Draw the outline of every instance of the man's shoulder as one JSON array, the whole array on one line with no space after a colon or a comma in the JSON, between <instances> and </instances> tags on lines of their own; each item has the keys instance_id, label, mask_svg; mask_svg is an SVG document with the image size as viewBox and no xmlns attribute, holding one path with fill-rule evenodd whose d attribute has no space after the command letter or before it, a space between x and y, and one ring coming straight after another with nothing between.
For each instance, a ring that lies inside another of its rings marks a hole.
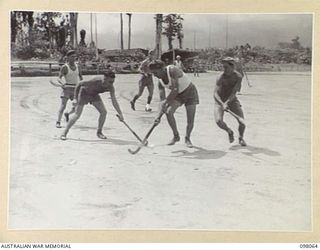
<instances>
[{"instance_id":1,"label":"man's shoulder","mask_svg":"<svg viewBox=\"0 0 320 250\"><path fill-rule=\"evenodd\" d=\"M82 80L81 83L88 83L86 84L90 83L88 84L93 83L98 83L103 81L103 78L99 76L96 76L90 79Z\"/></svg>"},{"instance_id":2,"label":"man's shoulder","mask_svg":"<svg viewBox=\"0 0 320 250\"><path fill-rule=\"evenodd\" d=\"M236 70L235 69L234 74L236 77L236 78L241 79L243 78L242 74L240 73Z\"/></svg>"},{"instance_id":3,"label":"man's shoulder","mask_svg":"<svg viewBox=\"0 0 320 250\"><path fill-rule=\"evenodd\" d=\"M221 79L224 75L224 72L220 72L217 76L216 78L217 80Z\"/></svg>"},{"instance_id":4,"label":"man's shoulder","mask_svg":"<svg viewBox=\"0 0 320 250\"><path fill-rule=\"evenodd\" d=\"M68 64L66 63L61 66L61 70L67 70L68 68Z\"/></svg>"}]
</instances>

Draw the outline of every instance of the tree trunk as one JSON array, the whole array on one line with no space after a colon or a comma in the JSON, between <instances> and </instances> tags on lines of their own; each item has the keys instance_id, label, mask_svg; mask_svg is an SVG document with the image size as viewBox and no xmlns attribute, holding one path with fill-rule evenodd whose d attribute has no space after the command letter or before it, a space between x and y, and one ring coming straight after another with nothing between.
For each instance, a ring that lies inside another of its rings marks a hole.
<instances>
[{"instance_id":1,"label":"tree trunk","mask_svg":"<svg viewBox=\"0 0 320 250\"><path fill-rule=\"evenodd\" d=\"M156 14L156 55L157 59L160 59L162 52L161 41L162 27L163 15L161 14Z\"/></svg>"},{"instance_id":2,"label":"tree trunk","mask_svg":"<svg viewBox=\"0 0 320 250\"><path fill-rule=\"evenodd\" d=\"M178 38L179 44L179 49L182 49L183 48L182 43L182 38L180 37Z\"/></svg>"},{"instance_id":3,"label":"tree trunk","mask_svg":"<svg viewBox=\"0 0 320 250\"><path fill-rule=\"evenodd\" d=\"M121 12L120 14L120 42L121 50L125 49L124 48L123 43L123 16Z\"/></svg>"},{"instance_id":4,"label":"tree trunk","mask_svg":"<svg viewBox=\"0 0 320 250\"><path fill-rule=\"evenodd\" d=\"M129 18L128 23L129 28L128 35L128 49L132 48L131 47L131 19L132 15L133 14L129 13L127 14Z\"/></svg>"},{"instance_id":5,"label":"tree trunk","mask_svg":"<svg viewBox=\"0 0 320 250\"><path fill-rule=\"evenodd\" d=\"M16 39L17 29L17 27L16 12L14 11L12 11L11 14L11 43L15 43Z\"/></svg>"},{"instance_id":6,"label":"tree trunk","mask_svg":"<svg viewBox=\"0 0 320 250\"><path fill-rule=\"evenodd\" d=\"M75 13L75 17L74 30L75 43L75 47L78 47L78 42L77 33L78 35L77 28L78 14L79 13Z\"/></svg>"},{"instance_id":7,"label":"tree trunk","mask_svg":"<svg viewBox=\"0 0 320 250\"><path fill-rule=\"evenodd\" d=\"M71 34L70 39L73 47L76 48L77 46L77 21L78 13L70 13L70 20L71 30Z\"/></svg>"},{"instance_id":8,"label":"tree trunk","mask_svg":"<svg viewBox=\"0 0 320 250\"><path fill-rule=\"evenodd\" d=\"M90 13L90 25L91 39L90 45L94 44L93 43L93 33L92 28L93 30L92 25L92 13Z\"/></svg>"},{"instance_id":9,"label":"tree trunk","mask_svg":"<svg viewBox=\"0 0 320 250\"><path fill-rule=\"evenodd\" d=\"M173 48L173 43L172 45L173 39L170 37L168 37L168 44L169 50L172 50Z\"/></svg>"}]
</instances>

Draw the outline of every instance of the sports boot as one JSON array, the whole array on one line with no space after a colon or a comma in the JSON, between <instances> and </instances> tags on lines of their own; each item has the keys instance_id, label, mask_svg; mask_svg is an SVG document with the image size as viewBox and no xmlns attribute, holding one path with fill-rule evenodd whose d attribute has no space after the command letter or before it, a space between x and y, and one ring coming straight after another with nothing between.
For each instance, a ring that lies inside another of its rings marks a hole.
<instances>
[{"instance_id":1,"label":"sports boot","mask_svg":"<svg viewBox=\"0 0 320 250\"><path fill-rule=\"evenodd\" d=\"M234 134L232 130L230 130L228 131L229 141L230 143L234 142Z\"/></svg>"},{"instance_id":2,"label":"sports boot","mask_svg":"<svg viewBox=\"0 0 320 250\"><path fill-rule=\"evenodd\" d=\"M245 141L242 137L239 137L239 144L242 146L247 146L246 142Z\"/></svg>"},{"instance_id":3,"label":"sports boot","mask_svg":"<svg viewBox=\"0 0 320 250\"><path fill-rule=\"evenodd\" d=\"M193 146L191 141L190 138L186 137L185 138L185 143L188 148L192 148Z\"/></svg>"},{"instance_id":4,"label":"sports boot","mask_svg":"<svg viewBox=\"0 0 320 250\"><path fill-rule=\"evenodd\" d=\"M178 135L174 135L174 136L170 142L169 141L168 145L173 145L177 142L180 141L180 136Z\"/></svg>"}]
</instances>

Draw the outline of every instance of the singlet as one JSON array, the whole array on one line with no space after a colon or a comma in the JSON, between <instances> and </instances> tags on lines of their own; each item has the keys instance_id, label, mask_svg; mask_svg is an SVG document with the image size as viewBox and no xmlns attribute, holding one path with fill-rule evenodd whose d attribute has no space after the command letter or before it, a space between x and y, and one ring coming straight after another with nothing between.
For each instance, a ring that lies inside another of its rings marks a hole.
<instances>
[{"instance_id":1,"label":"singlet","mask_svg":"<svg viewBox=\"0 0 320 250\"><path fill-rule=\"evenodd\" d=\"M65 64L66 68L67 66L68 72L65 76L64 75L66 83L69 85L77 85L79 81L79 71L78 66L79 65L75 64L75 70L72 70L70 66L67 64Z\"/></svg>"},{"instance_id":2,"label":"singlet","mask_svg":"<svg viewBox=\"0 0 320 250\"><path fill-rule=\"evenodd\" d=\"M98 94L101 93L108 92L111 90L111 86L113 85L104 85L104 84L103 80L97 77L93 79L85 82L84 81L83 85L80 87L84 89L86 94L93 96Z\"/></svg>"},{"instance_id":3,"label":"singlet","mask_svg":"<svg viewBox=\"0 0 320 250\"><path fill-rule=\"evenodd\" d=\"M180 69L182 70L182 61L180 61L176 60L175 62L175 66L176 66Z\"/></svg>"},{"instance_id":4,"label":"singlet","mask_svg":"<svg viewBox=\"0 0 320 250\"><path fill-rule=\"evenodd\" d=\"M184 72L182 72L182 77L178 78L178 93L182 93L191 83L191 82L188 78ZM174 65L170 65L166 67L167 74L168 78L168 84L165 84L162 79L159 79L159 81L163 87L168 88L166 89L171 89L172 87L172 80L170 74L170 68L176 67Z\"/></svg>"},{"instance_id":5,"label":"singlet","mask_svg":"<svg viewBox=\"0 0 320 250\"><path fill-rule=\"evenodd\" d=\"M230 75L227 75L223 73L218 77L216 84L218 87L218 88L217 92L223 102L226 101L231 94L239 79L242 79L242 75L239 72L235 71Z\"/></svg>"}]
</instances>

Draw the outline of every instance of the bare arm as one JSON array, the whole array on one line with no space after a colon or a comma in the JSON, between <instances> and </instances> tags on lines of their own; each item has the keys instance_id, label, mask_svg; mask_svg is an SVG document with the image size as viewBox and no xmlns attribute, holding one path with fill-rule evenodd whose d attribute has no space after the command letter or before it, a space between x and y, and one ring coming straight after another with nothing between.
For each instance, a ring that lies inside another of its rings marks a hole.
<instances>
[{"instance_id":1,"label":"bare arm","mask_svg":"<svg viewBox=\"0 0 320 250\"><path fill-rule=\"evenodd\" d=\"M112 86L110 91L110 95L112 102L112 104L115 109L119 115L120 116L120 120L122 119L123 121L123 115L119 105L116 98L115 94L115 90L114 86Z\"/></svg>"},{"instance_id":2,"label":"bare arm","mask_svg":"<svg viewBox=\"0 0 320 250\"><path fill-rule=\"evenodd\" d=\"M224 104L222 100L221 99L221 98L218 93L219 92L217 92L219 88L216 84L214 91L214 99L221 105L223 105Z\"/></svg>"},{"instance_id":3,"label":"bare arm","mask_svg":"<svg viewBox=\"0 0 320 250\"><path fill-rule=\"evenodd\" d=\"M220 81L221 76L219 76L216 81L216 86L215 84L214 92L213 96L216 101L221 105L222 105L223 107L224 103L218 93L219 87L220 89L219 83L219 79Z\"/></svg>"},{"instance_id":4,"label":"bare arm","mask_svg":"<svg viewBox=\"0 0 320 250\"><path fill-rule=\"evenodd\" d=\"M79 76L80 81L84 80L83 79L81 66L78 64L78 68Z\"/></svg>"},{"instance_id":5,"label":"bare arm","mask_svg":"<svg viewBox=\"0 0 320 250\"><path fill-rule=\"evenodd\" d=\"M63 65L60 70L59 74L58 78L59 76L59 79L62 79L63 76L67 75L68 71L68 69L66 65Z\"/></svg>"},{"instance_id":6,"label":"bare arm","mask_svg":"<svg viewBox=\"0 0 320 250\"><path fill-rule=\"evenodd\" d=\"M141 64L139 68L139 72L146 75L147 74L146 71L146 67L148 67L148 59L145 59Z\"/></svg>"},{"instance_id":7,"label":"bare arm","mask_svg":"<svg viewBox=\"0 0 320 250\"><path fill-rule=\"evenodd\" d=\"M174 100L176 96L177 96L179 91L178 86L178 79L180 75L181 77L181 71L176 68L169 68L169 74L171 77L171 90L169 94L166 99L166 103L170 105Z\"/></svg>"},{"instance_id":8,"label":"bare arm","mask_svg":"<svg viewBox=\"0 0 320 250\"><path fill-rule=\"evenodd\" d=\"M160 82L159 80L158 85L159 92L160 100L163 101L167 98L166 97L165 89Z\"/></svg>"}]
</instances>

